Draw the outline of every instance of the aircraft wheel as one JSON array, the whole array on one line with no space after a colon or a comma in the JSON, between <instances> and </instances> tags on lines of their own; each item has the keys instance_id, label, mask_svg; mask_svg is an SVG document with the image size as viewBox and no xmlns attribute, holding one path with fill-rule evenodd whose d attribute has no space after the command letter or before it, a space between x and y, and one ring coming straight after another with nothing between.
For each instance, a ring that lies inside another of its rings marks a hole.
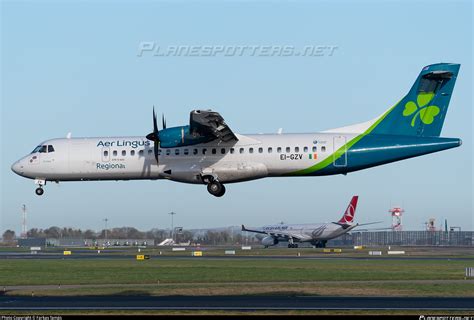
<instances>
[{"instance_id":1,"label":"aircraft wheel","mask_svg":"<svg viewBox=\"0 0 474 320\"><path fill-rule=\"evenodd\" d=\"M209 193L217 197L220 197L224 195L225 193L225 187L221 183L217 181L213 181L207 185L207 189Z\"/></svg>"},{"instance_id":2,"label":"aircraft wheel","mask_svg":"<svg viewBox=\"0 0 474 320\"><path fill-rule=\"evenodd\" d=\"M225 186L224 185L220 185L222 186L221 194L220 192L219 197L221 197L225 194L226 190Z\"/></svg>"},{"instance_id":3,"label":"aircraft wheel","mask_svg":"<svg viewBox=\"0 0 474 320\"><path fill-rule=\"evenodd\" d=\"M39 187L35 190L36 195L40 196L43 195L44 191L43 188Z\"/></svg>"},{"instance_id":4,"label":"aircraft wheel","mask_svg":"<svg viewBox=\"0 0 474 320\"><path fill-rule=\"evenodd\" d=\"M298 244L294 244L294 248L298 248Z\"/></svg>"}]
</instances>

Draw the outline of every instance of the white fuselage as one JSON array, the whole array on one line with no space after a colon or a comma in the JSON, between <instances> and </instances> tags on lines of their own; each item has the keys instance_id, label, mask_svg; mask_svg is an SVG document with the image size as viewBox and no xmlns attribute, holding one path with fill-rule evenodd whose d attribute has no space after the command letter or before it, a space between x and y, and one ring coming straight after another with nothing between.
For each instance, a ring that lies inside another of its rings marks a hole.
<instances>
[{"instance_id":1,"label":"white fuselage","mask_svg":"<svg viewBox=\"0 0 474 320\"><path fill-rule=\"evenodd\" d=\"M271 234L280 241L285 241L290 234L291 237L299 239L299 242L305 242L318 240L318 241L334 239L350 231L358 225L356 224L350 225L343 227L342 225L335 223L320 223L316 224L291 224L289 225L281 224L265 226L258 230Z\"/></svg>"},{"instance_id":2,"label":"white fuselage","mask_svg":"<svg viewBox=\"0 0 474 320\"><path fill-rule=\"evenodd\" d=\"M238 135L239 140L235 143L212 142L177 148L161 148L159 152L159 163L156 162L153 151L153 143L144 137L119 137L73 138L56 139L45 141L42 145L53 146L54 152L34 152L16 162L11 168L17 173L28 178L50 181L117 180L148 179L166 179L188 183L202 183L201 176L206 175L216 176L221 183L227 183L251 180L260 178L281 176L313 166L329 157L339 148L357 135L353 134L313 133L311 134L280 134ZM347 159L339 158L337 166L347 166Z\"/></svg>"}]
</instances>

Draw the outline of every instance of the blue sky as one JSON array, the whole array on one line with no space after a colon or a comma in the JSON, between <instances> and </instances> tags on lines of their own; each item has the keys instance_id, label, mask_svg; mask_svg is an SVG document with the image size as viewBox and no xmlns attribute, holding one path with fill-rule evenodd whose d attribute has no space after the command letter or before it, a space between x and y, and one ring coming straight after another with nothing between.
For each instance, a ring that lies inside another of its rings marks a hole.
<instances>
[{"instance_id":1,"label":"blue sky","mask_svg":"<svg viewBox=\"0 0 474 320\"><path fill-rule=\"evenodd\" d=\"M332 221L339 218L353 193L361 195L357 216L360 222L383 220L388 226L390 206L401 205L405 208L404 225L407 230L421 229L430 216L436 218L439 226L447 217L449 225L473 230L472 115L472 4L468 1L349 1L293 2L199 1L189 2L119 1L45 2L2 1L1 89L1 231L10 228L20 231L20 206L25 203L29 209L29 227L43 228L52 225L100 229L106 216L111 227L127 225L145 229L170 227L169 211L176 211L175 224L190 228L246 224L257 225L282 221L293 223ZM461 63L461 69L441 136L462 138L464 143L460 148L341 176L305 178L277 178L230 185L222 199L211 197L204 186L179 184L167 181L77 182L47 185L44 197L35 196L33 182L15 175L9 166L42 141L72 132L73 136L145 135L151 130L151 109L154 105L167 115L168 126L186 124L191 109L211 108L221 113L233 130L240 133L276 132L281 126L287 132L312 132L369 120L377 116L400 99L409 89L423 66L439 62ZM137 55L139 46L143 40L161 46L246 46L259 45L304 47L323 45L338 46L332 56L230 56L201 57Z\"/></svg>"}]
</instances>

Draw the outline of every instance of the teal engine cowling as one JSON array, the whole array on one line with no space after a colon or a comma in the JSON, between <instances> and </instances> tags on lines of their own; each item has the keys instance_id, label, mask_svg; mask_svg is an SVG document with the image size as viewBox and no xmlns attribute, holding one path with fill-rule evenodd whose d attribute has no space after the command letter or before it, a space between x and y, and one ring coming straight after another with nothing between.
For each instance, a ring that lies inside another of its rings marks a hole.
<instances>
[{"instance_id":1,"label":"teal engine cowling","mask_svg":"<svg viewBox=\"0 0 474 320\"><path fill-rule=\"evenodd\" d=\"M190 146L201 143L205 143L210 141L214 138L203 136L198 135L190 133L190 125L184 126L173 127L165 129L159 131L160 147L165 148L181 147L186 146Z\"/></svg>"}]
</instances>

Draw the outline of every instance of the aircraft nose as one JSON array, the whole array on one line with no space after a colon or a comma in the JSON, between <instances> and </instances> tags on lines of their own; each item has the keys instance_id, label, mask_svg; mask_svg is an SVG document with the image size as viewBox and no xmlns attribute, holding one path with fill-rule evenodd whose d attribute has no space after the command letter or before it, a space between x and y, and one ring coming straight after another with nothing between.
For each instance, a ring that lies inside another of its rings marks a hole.
<instances>
[{"instance_id":1,"label":"aircraft nose","mask_svg":"<svg viewBox=\"0 0 474 320\"><path fill-rule=\"evenodd\" d=\"M11 170L17 174L21 175L21 170L22 172L23 167L20 162L21 161L17 161L11 166Z\"/></svg>"}]
</instances>

